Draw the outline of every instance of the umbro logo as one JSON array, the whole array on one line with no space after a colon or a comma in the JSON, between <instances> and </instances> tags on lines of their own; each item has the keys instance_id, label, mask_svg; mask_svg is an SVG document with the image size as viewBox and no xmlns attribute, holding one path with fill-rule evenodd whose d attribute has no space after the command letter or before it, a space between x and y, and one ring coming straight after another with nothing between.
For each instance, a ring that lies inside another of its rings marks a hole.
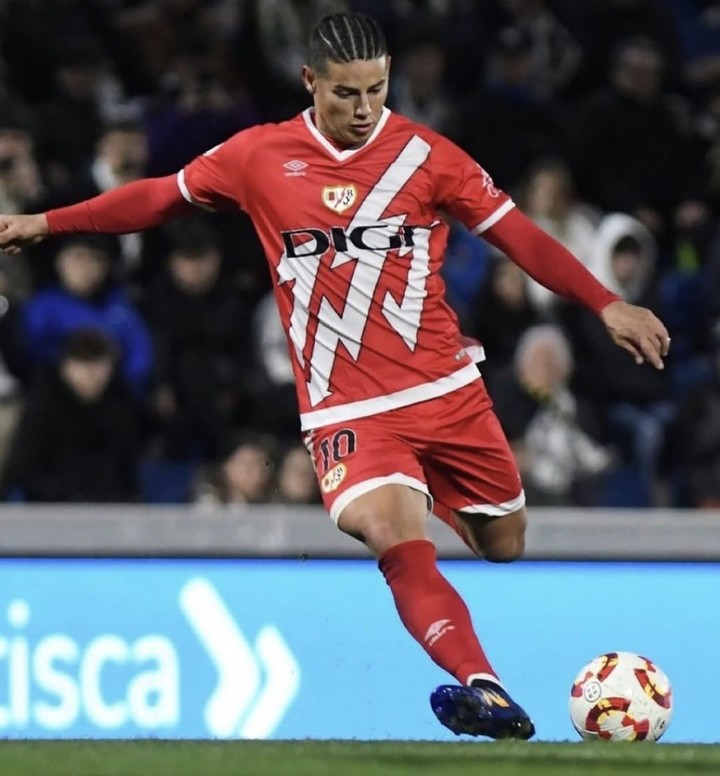
<instances>
[{"instance_id":1,"label":"umbro logo","mask_svg":"<svg viewBox=\"0 0 720 776\"><path fill-rule=\"evenodd\" d=\"M451 620L447 619L444 619L433 622L426 632L424 639L428 646L431 646L439 640L444 635L451 630L455 630L455 626L451 624Z\"/></svg>"},{"instance_id":2,"label":"umbro logo","mask_svg":"<svg viewBox=\"0 0 720 776\"><path fill-rule=\"evenodd\" d=\"M307 173L303 172L308 166L308 164L299 160L292 160L283 164L283 166L287 171L285 174L286 177L292 177L303 176Z\"/></svg>"}]
</instances>

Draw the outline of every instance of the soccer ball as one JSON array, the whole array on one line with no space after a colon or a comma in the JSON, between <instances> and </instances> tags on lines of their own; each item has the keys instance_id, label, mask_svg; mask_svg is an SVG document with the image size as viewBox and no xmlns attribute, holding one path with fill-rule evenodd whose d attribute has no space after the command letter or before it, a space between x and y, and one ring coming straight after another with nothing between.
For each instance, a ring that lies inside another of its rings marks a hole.
<instances>
[{"instance_id":1,"label":"soccer ball","mask_svg":"<svg viewBox=\"0 0 720 776\"><path fill-rule=\"evenodd\" d=\"M569 705L570 715L574 727L584 739L629 740L657 741L666 730L672 714L672 690L668 679L664 672L648 659L630 652L613 652L598 656L580 670L572 686Z\"/></svg>"}]
</instances>

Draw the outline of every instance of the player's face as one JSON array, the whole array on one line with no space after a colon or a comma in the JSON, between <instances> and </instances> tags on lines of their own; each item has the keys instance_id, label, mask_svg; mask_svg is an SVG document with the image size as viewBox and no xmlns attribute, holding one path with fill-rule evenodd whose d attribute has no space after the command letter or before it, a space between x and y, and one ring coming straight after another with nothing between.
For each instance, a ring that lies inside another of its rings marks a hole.
<instances>
[{"instance_id":1,"label":"player's face","mask_svg":"<svg viewBox=\"0 0 720 776\"><path fill-rule=\"evenodd\" d=\"M387 95L390 57L385 56L370 60L357 60L347 63L327 62L324 71L316 73L306 66L303 71L303 79L307 89L313 94L317 125L321 132L341 144L351 147L364 144L371 134L380 118Z\"/></svg>"}]
</instances>

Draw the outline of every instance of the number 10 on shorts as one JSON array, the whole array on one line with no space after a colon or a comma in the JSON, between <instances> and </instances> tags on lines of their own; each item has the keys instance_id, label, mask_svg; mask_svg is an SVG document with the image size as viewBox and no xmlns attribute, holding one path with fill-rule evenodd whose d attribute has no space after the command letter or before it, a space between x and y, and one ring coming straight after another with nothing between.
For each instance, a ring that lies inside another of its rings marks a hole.
<instances>
[{"instance_id":1,"label":"number 10 on shorts","mask_svg":"<svg viewBox=\"0 0 720 776\"><path fill-rule=\"evenodd\" d=\"M332 437L323 439L319 446L320 453L322 457L322 473L326 473L330 467L340 463L346 457L354 453L357 448L356 433L350 429L344 428L334 433Z\"/></svg>"}]
</instances>

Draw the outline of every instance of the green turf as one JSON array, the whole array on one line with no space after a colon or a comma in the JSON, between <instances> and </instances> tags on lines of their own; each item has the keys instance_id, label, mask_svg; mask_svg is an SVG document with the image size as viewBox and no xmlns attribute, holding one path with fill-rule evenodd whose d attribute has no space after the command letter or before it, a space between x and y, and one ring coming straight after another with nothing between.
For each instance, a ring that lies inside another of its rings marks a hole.
<instances>
[{"instance_id":1,"label":"green turf","mask_svg":"<svg viewBox=\"0 0 720 776\"><path fill-rule=\"evenodd\" d=\"M474 743L295 741L291 742L89 741L0 741L0 776L456 776L471 774L486 776L589 776L604 774L616 776L681 776L693 774L720 774L720 746L587 743Z\"/></svg>"}]
</instances>

